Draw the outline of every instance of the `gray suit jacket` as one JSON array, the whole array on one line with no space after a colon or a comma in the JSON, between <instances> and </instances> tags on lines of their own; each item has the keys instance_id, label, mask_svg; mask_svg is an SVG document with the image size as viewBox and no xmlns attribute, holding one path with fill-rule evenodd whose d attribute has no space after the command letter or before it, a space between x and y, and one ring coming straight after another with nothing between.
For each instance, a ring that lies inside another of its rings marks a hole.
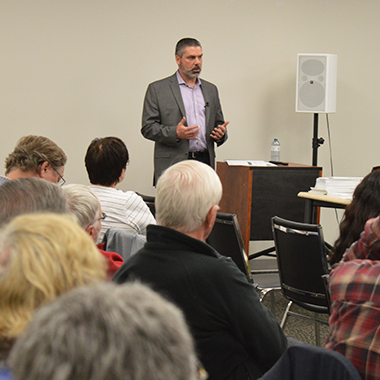
<instances>
[{"instance_id":1,"label":"gray suit jacket","mask_svg":"<svg viewBox=\"0 0 380 380\"><path fill-rule=\"evenodd\" d=\"M178 124L186 114L177 79L175 74L167 78L154 82L149 85L145 96L142 120L142 127L141 132L144 137L155 142L154 159L154 183L156 183L159 177L166 168L180 161L187 159L189 148L189 140L178 140L176 137L176 129ZM206 136L211 165L215 168L215 153L214 144L220 145L225 142L227 138L227 133L222 140L217 142L210 137L212 130L219 125L224 123L222 111L219 99L217 87L211 83L201 79L201 86L206 106Z\"/></svg>"}]
</instances>

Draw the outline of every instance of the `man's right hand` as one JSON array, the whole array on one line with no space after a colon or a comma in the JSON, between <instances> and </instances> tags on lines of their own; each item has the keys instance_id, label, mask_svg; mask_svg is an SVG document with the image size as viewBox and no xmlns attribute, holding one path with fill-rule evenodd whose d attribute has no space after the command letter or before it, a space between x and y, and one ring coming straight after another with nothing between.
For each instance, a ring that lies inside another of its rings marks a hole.
<instances>
[{"instance_id":1,"label":"man's right hand","mask_svg":"<svg viewBox=\"0 0 380 380\"><path fill-rule=\"evenodd\" d=\"M179 139L184 139L188 140L193 139L198 135L200 128L199 126L185 126L186 119L184 116L183 118L179 123L177 126L176 137Z\"/></svg>"}]
</instances>

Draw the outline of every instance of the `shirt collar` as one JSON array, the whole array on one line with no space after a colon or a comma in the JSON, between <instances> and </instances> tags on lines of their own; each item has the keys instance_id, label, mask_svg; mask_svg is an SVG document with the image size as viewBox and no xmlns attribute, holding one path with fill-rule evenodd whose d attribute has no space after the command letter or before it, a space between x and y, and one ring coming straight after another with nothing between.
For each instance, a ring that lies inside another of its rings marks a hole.
<instances>
[{"instance_id":1,"label":"shirt collar","mask_svg":"<svg viewBox=\"0 0 380 380\"><path fill-rule=\"evenodd\" d=\"M176 74L177 80L180 86L181 85L185 85L189 87L186 83L182 77L179 72L179 70L177 70ZM195 86L201 86L201 80L198 76Z\"/></svg>"}]
</instances>

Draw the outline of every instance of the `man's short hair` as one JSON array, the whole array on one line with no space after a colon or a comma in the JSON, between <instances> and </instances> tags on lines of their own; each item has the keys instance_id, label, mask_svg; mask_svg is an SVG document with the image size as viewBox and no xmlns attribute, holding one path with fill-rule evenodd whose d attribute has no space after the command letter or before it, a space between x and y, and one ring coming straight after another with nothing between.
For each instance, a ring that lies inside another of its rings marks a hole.
<instances>
[{"instance_id":1,"label":"man's short hair","mask_svg":"<svg viewBox=\"0 0 380 380\"><path fill-rule=\"evenodd\" d=\"M85 164L91 184L107 186L111 186L118 182L123 169L125 169L129 159L129 154L126 146L122 140L116 137L106 137L104 138L97 138L92 141L87 150L85 158Z\"/></svg>"},{"instance_id":2,"label":"man's short hair","mask_svg":"<svg viewBox=\"0 0 380 380\"><path fill-rule=\"evenodd\" d=\"M185 49L189 46L196 47L198 46L201 47L201 45L199 41L193 38L183 38L177 42L175 50L175 55L177 55L181 58L183 54Z\"/></svg>"},{"instance_id":3,"label":"man's short hair","mask_svg":"<svg viewBox=\"0 0 380 380\"><path fill-rule=\"evenodd\" d=\"M14 380L48 380L58 378L62 380L80 379L85 380L196 380L196 359L194 353L193 343L182 313L179 309L145 286L137 283L129 283L122 285L106 283L100 285L78 288L62 296L54 302L41 308L37 311L28 327L17 341L12 351L9 362L12 369Z\"/></svg>"},{"instance_id":4,"label":"man's short hair","mask_svg":"<svg viewBox=\"0 0 380 380\"><path fill-rule=\"evenodd\" d=\"M168 168L159 179L157 184L155 204L156 206L156 219L158 224L168 227L181 230L183 232L191 232L197 230L203 223L212 206L217 205L220 201L222 194L222 186L219 178L215 171L209 166L203 163L193 160L184 160Z\"/></svg>"},{"instance_id":5,"label":"man's short hair","mask_svg":"<svg viewBox=\"0 0 380 380\"><path fill-rule=\"evenodd\" d=\"M47 161L55 168L57 168L65 165L67 161L67 157L62 149L58 145L48 138L43 136L28 135L21 138L18 142L13 152L9 154L5 161L6 175L12 170L18 168L25 172L32 171L38 173L41 165Z\"/></svg>"},{"instance_id":6,"label":"man's short hair","mask_svg":"<svg viewBox=\"0 0 380 380\"><path fill-rule=\"evenodd\" d=\"M95 281L105 280L105 264L104 257L99 251L90 237L78 224L71 215L61 215L50 213L30 214L18 216L3 228L0 235L0 263L3 269L0 278L0 341L10 341L18 336L28 324L33 314L38 307L54 300L60 295L78 286L89 284Z\"/></svg>"},{"instance_id":7,"label":"man's short hair","mask_svg":"<svg viewBox=\"0 0 380 380\"><path fill-rule=\"evenodd\" d=\"M40 212L44 212L67 213L66 201L61 187L48 181L38 178L21 178L6 182L0 186L0 226L8 222L15 217L22 214Z\"/></svg>"},{"instance_id":8,"label":"man's short hair","mask_svg":"<svg viewBox=\"0 0 380 380\"><path fill-rule=\"evenodd\" d=\"M69 212L73 214L82 228L85 229L90 225L95 223L98 217L99 213L100 203L97 197L91 189L87 186L79 184L70 184L62 187L64 195L66 199Z\"/></svg>"}]
</instances>

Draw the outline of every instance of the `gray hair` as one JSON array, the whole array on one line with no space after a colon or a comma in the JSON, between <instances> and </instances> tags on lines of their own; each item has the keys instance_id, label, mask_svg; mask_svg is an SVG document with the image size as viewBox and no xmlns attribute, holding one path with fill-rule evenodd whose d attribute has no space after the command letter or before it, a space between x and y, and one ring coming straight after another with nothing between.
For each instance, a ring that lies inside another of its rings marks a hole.
<instances>
[{"instance_id":1,"label":"gray hair","mask_svg":"<svg viewBox=\"0 0 380 380\"><path fill-rule=\"evenodd\" d=\"M88 380L192 380L196 379L196 358L194 352L193 342L181 311L152 290L139 283L129 283L122 285L104 283L99 285L78 288L63 295L54 302L39 309L35 314L27 328L15 343L9 358L14 380L50 380L54 379L65 380L77 379Z\"/></svg>"},{"instance_id":2,"label":"gray hair","mask_svg":"<svg viewBox=\"0 0 380 380\"><path fill-rule=\"evenodd\" d=\"M183 38L177 42L175 50L175 55L177 55L181 58L183 54L186 48L186 47L190 46L195 47L201 47L201 45L199 41L194 38Z\"/></svg>"},{"instance_id":3,"label":"gray hair","mask_svg":"<svg viewBox=\"0 0 380 380\"><path fill-rule=\"evenodd\" d=\"M21 178L6 182L0 186L0 226L8 222L16 216L28 213L42 212L67 213L66 202L61 187L45 180L37 178Z\"/></svg>"},{"instance_id":4,"label":"gray hair","mask_svg":"<svg viewBox=\"0 0 380 380\"><path fill-rule=\"evenodd\" d=\"M63 187L64 195L66 199L69 212L73 214L76 218L81 227L85 229L90 225L94 223L98 217L99 211L100 203L97 197L89 187L84 185L78 184L71 184Z\"/></svg>"},{"instance_id":5,"label":"gray hair","mask_svg":"<svg viewBox=\"0 0 380 380\"><path fill-rule=\"evenodd\" d=\"M222 186L219 178L215 171L209 166L203 163L193 160L184 160L168 168L159 179L157 183L155 205L156 203L156 219L158 224L185 232L191 232L197 230L204 222L208 213L213 206L219 204L222 194Z\"/></svg>"}]
</instances>

